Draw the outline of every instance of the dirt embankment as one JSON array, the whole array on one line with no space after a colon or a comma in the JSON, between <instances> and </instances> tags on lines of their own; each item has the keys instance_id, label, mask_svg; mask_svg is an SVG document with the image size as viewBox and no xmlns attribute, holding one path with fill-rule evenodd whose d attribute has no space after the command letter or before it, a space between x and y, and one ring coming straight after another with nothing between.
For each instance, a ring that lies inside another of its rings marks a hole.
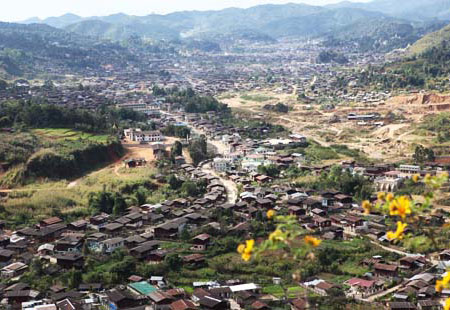
<instances>
[{"instance_id":1,"label":"dirt embankment","mask_svg":"<svg viewBox=\"0 0 450 310\"><path fill-rule=\"evenodd\" d=\"M416 93L418 94L414 94L398 96L392 98L387 101L387 105L397 105L414 107L419 113L430 112L446 111L446 110L450 111L450 95L428 94Z\"/></svg>"}]
</instances>

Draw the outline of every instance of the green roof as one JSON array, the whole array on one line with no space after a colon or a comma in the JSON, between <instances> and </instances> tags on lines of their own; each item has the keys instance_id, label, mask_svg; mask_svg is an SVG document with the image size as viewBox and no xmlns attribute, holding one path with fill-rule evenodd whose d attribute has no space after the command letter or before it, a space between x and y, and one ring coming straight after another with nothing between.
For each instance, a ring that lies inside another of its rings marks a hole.
<instances>
[{"instance_id":1,"label":"green roof","mask_svg":"<svg viewBox=\"0 0 450 310\"><path fill-rule=\"evenodd\" d=\"M152 292L157 291L157 288L152 285L151 285L146 281L140 281L142 282L138 282L129 284L130 287L138 292L143 295L147 295Z\"/></svg>"}]
</instances>

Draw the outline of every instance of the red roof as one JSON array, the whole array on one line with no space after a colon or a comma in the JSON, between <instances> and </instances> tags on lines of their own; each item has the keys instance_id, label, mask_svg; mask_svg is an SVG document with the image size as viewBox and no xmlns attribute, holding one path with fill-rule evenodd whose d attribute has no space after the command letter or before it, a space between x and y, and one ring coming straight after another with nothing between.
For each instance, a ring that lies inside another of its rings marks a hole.
<instances>
[{"instance_id":1,"label":"red roof","mask_svg":"<svg viewBox=\"0 0 450 310\"><path fill-rule=\"evenodd\" d=\"M346 282L351 286L358 286L368 288L373 286L375 282L375 281L361 279L359 278L353 278L351 279L350 279Z\"/></svg>"},{"instance_id":2,"label":"red roof","mask_svg":"<svg viewBox=\"0 0 450 310\"><path fill-rule=\"evenodd\" d=\"M170 306L171 309L174 310L181 310L192 309L196 309L197 307L191 301L187 300L180 299L180 300L173 302Z\"/></svg>"}]
</instances>

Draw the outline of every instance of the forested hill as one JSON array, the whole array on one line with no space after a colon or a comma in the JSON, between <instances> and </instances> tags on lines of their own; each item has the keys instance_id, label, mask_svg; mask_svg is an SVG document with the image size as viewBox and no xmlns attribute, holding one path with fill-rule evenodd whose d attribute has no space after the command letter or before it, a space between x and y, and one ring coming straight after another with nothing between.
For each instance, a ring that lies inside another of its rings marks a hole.
<instances>
[{"instance_id":1,"label":"forested hill","mask_svg":"<svg viewBox=\"0 0 450 310\"><path fill-rule=\"evenodd\" d=\"M134 60L135 56L125 48L116 43L100 41L91 38L41 24L36 24L26 25L11 23L0 23L0 73L13 76L29 76L30 73L41 73L54 71L71 73L95 71L100 69L102 65L111 64L118 66L124 66L130 61Z\"/></svg>"},{"instance_id":2,"label":"forested hill","mask_svg":"<svg viewBox=\"0 0 450 310\"><path fill-rule=\"evenodd\" d=\"M130 121L134 124L145 124L146 119L145 115L131 110L119 109L105 106L95 111L40 103L11 101L0 103L0 128L10 128L0 132L0 168L7 170L0 180L0 187L12 187L20 184L24 184L37 178L70 179L81 175L100 165L106 164L121 157L123 152L122 146L118 138L118 132L125 127L130 126Z\"/></svg>"},{"instance_id":3,"label":"forested hill","mask_svg":"<svg viewBox=\"0 0 450 310\"><path fill-rule=\"evenodd\" d=\"M325 37L342 41L347 45L349 41L358 43L369 40L371 49L382 49L404 47L418 39L418 37L428 30L428 24L394 16L369 8L347 6L343 4L338 7L325 7L291 3L280 5L262 5L245 9L231 8L218 11L196 11L180 12L164 15L131 16L124 14L118 14L107 16L82 18L72 14L67 14L60 17L54 17L41 21L34 19L25 22L40 22L80 34L85 34L118 41L126 39L132 36L137 36L147 39L165 39L169 40L190 39L201 39L222 42L224 37L237 40L242 39L241 33L245 33L245 39L268 41L289 37L299 38L310 37ZM348 29L358 29L354 33ZM338 35L343 32L343 37Z\"/></svg>"},{"instance_id":4,"label":"forested hill","mask_svg":"<svg viewBox=\"0 0 450 310\"><path fill-rule=\"evenodd\" d=\"M438 30L438 31L427 34L407 49L407 55L410 56L419 55L433 48L437 48L445 42L450 42L450 25L448 25L443 28Z\"/></svg>"},{"instance_id":5,"label":"forested hill","mask_svg":"<svg viewBox=\"0 0 450 310\"><path fill-rule=\"evenodd\" d=\"M417 89L423 88L431 90L444 91L448 84L448 76L450 73L450 41L442 41L442 42L428 49L422 53L396 61L396 62L387 64L381 67L371 67L361 73L358 79L361 83L382 89Z\"/></svg>"}]
</instances>

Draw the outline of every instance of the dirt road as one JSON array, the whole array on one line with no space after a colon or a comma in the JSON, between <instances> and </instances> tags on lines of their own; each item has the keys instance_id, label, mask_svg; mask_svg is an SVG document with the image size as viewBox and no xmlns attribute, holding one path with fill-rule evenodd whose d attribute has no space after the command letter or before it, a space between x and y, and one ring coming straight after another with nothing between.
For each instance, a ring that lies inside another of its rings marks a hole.
<instances>
[{"instance_id":1,"label":"dirt road","mask_svg":"<svg viewBox=\"0 0 450 310\"><path fill-rule=\"evenodd\" d=\"M227 194L227 203L236 203L238 196L238 192L237 185L232 181L223 177L219 174L212 168L210 162L201 167L202 171L205 173L213 175L219 178L221 182L224 186L226 190ZM225 145L222 141L208 139L208 145L213 146L216 153L220 155L224 155L229 153L229 147ZM191 127L191 130L195 133L201 135L205 133L202 131Z\"/></svg>"},{"instance_id":2,"label":"dirt road","mask_svg":"<svg viewBox=\"0 0 450 310\"><path fill-rule=\"evenodd\" d=\"M238 196L238 189L236 184L232 181L228 179L224 178L220 175L214 170L211 167L210 163L207 163L201 167L201 170L205 173L218 177L225 188L227 193L227 202L232 204L236 203Z\"/></svg>"}]
</instances>

